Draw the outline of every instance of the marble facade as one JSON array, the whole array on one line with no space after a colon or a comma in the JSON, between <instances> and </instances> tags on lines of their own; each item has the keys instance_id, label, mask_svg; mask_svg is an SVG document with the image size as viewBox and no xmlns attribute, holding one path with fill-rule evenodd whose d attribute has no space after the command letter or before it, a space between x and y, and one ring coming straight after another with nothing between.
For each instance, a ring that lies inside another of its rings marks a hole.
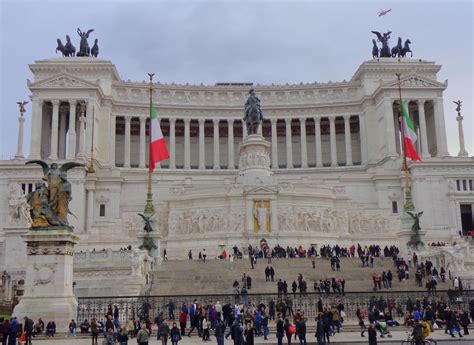
<instances>
[{"instance_id":1,"label":"marble facade","mask_svg":"<svg viewBox=\"0 0 474 345\"><path fill-rule=\"evenodd\" d=\"M402 92L419 135L417 147L424 161L411 163L413 197L416 208L425 212L421 223L428 240L453 241L461 227L460 204L474 204L474 160L470 157L451 157L447 149L443 92L449 84L436 80L441 65L416 59L380 59L362 62L350 81L291 85L253 85L260 99L266 118L259 130L263 145L253 148L249 142L241 144L248 134L242 124L243 106L250 86L245 84L188 85L154 84L153 97L170 154L170 160L162 162L153 176L153 193L162 249L167 248L168 258L186 258L189 248L196 252L205 248L211 256L223 247L256 245L263 236L271 245L342 243L397 243L403 200L398 113L398 91L395 73L402 73ZM122 80L112 62L93 58L75 57L37 61L29 66L34 78L28 82L32 104L29 159L72 160L88 160L93 152L96 173L89 174L77 169L68 174L73 190L70 206L77 218L69 217L80 240L76 250L114 249L137 244L137 237L143 225L136 213L143 210L146 197L148 142L149 84ZM20 156L8 161L0 161L0 260L5 269L20 276L25 269L26 253L20 246L27 224L18 195L18 190L31 191L40 173L38 167L26 166ZM261 231L255 227L255 201L268 201L268 230Z\"/></svg>"}]
</instances>

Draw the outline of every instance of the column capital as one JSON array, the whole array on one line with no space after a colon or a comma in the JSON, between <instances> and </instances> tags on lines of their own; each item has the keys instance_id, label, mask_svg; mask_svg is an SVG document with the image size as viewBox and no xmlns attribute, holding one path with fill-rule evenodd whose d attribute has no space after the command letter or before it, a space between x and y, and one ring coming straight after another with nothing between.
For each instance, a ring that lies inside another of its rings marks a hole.
<instances>
[{"instance_id":1,"label":"column capital","mask_svg":"<svg viewBox=\"0 0 474 345\"><path fill-rule=\"evenodd\" d=\"M334 115L330 115L332 116L327 116L330 122L331 123L335 123L336 116Z\"/></svg>"},{"instance_id":2,"label":"column capital","mask_svg":"<svg viewBox=\"0 0 474 345\"><path fill-rule=\"evenodd\" d=\"M207 119L199 118L198 121L199 125L204 125L206 120Z\"/></svg>"},{"instance_id":3,"label":"column capital","mask_svg":"<svg viewBox=\"0 0 474 345\"><path fill-rule=\"evenodd\" d=\"M68 102L70 106L76 105L77 103L77 99L68 99Z\"/></svg>"},{"instance_id":4,"label":"column capital","mask_svg":"<svg viewBox=\"0 0 474 345\"><path fill-rule=\"evenodd\" d=\"M220 119L212 119L214 125L219 125Z\"/></svg>"},{"instance_id":5,"label":"column capital","mask_svg":"<svg viewBox=\"0 0 474 345\"><path fill-rule=\"evenodd\" d=\"M305 123L307 118L305 117L300 117L298 118L300 122L300 124Z\"/></svg>"},{"instance_id":6,"label":"column capital","mask_svg":"<svg viewBox=\"0 0 474 345\"><path fill-rule=\"evenodd\" d=\"M126 122L130 122L132 118L132 115L125 115L124 118Z\"/></svg>"},{"instance_id":7,"label":"column capital","mask_svg":"<svg viewBox=\"0 0 474 345\"><path fill-rule=\"evenodd\" d=\"M321 116L316 116L315 118L314 116L315 123L320 123L321 119Z\"/></svg>"},{"instance_id":8,"label":"column capital","mask_svg":"<svg viewBox=\"0 0 474 345\"><path fill-rule=\"evenodd\" d=\"M349 114L344 114L343 117L345 121L351 120L350 119L351 115Z\"/></svg>"},{"instance_id":9,"label":"column capital","mask_svg":"<svg viewBox=\"0 0 474 345\"><path fill-rule=\"evenodd\" d=\"M284 120L288 125L288 123L291 124L291 122L293 119L294 118L286 117L285 116Z\"/></svg>"},{"instance_id":10,"label":"column capital","mask_svg":"<svg viewBox=\"0 0 474 345\"><path fill-rule=\"evenodd\" d=\"M171 124L175 124L176 122L176 118L169 118L170 125Z\"/></svg>"},{"instance_id":11,"label":"column capital","mask_svg":"<svg viewBox=\"0 0 474 345\"><path fill-rule=\"evenodd\" d=\"M276 125L279 119L277 118L270 118L271 125Z\"/></svg>"},{"instance_id":12,"label":"column capital","mask_svg":"<svg viewBox=\"0 0 474 345\"><path fill-rule=\"evenodd\" d=\"M416 99L415 102L416 102L418 106L423 105L425 104L426 100L424 99Z\"/></svg>"},{"instance_id":13,"label":"column capital","mask_svg":"<svg viewBox=\"0 0 474 345\"><path fill-rule=\"evenodd\" d=\"M189 125L191 120L190 118L184 118L183 120L185 124L185 125Z\"/></svg>"},{"instance_id":14,"label":"column capital","mask_svg":"<svg viewBox=\"0 0 474 345\"><path fill-rule=\"evenodd\" d=\"M54 99L52 100L51 101L52 105L57 107L58 105L59 107L60 101L59 99Z\"/></svg>"},{"instance_id":15,"label":"column capital","mask_svg":"<svg viewBox=\"0 0 474 345\"><path fill-rule=\"evenodd\" d=\"M141 116L140 118L139 116L140 124L145 123L146 123L146 121L148 117L145 117Z\"/></svg>"}]
</instances>

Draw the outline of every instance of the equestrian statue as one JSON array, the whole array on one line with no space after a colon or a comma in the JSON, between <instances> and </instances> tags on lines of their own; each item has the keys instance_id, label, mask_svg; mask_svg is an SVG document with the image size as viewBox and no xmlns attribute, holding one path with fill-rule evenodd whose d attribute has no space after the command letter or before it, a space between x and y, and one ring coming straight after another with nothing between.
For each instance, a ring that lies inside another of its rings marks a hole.
<instances>
[{"instance_id":1,"label":"equestrian statue","mask_svg":"<svg viewBox=\"0 0 474 345\"><path fill-rule=\"evenodd\" d=\"M260 103L261 103L260 99L256 95L255 90L252 88L249 92L250 95L247 100L245 104L245 112L244 119L247 129L248 135L257 134L259 124L263 121L263 113L261 109Z\"/></svg>"}]
</instances>

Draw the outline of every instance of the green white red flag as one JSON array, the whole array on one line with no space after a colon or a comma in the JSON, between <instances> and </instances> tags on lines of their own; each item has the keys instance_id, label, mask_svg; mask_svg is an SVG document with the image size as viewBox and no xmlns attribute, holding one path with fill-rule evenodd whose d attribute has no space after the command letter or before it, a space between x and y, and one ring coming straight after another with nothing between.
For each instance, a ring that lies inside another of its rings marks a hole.
<instances>
[{"instance_id":1,"label":"green white red flag","mask_svg":"<svg viewBox=\"0 0 474 345\"><path fill-rule=\"evenodd\" d=\"M161 128L158 120L156 108L152 105L152 115L150 132L151 138L150 142L149 159L149 167L150 171L154 171L156 163L165 160L169 159L169 155Z\"/></svg>"},{"instance_id":2,"label":"green white red flag","mask_svg":"<svg viewBox=\"0 0 474 345\"><path fill-rule=\"evenodd\" d=\"M409 116L406 105L403 101L402 103L403 123L403 134L402 132L404 143L404 151L405 157L409 158L414 161L422 161L418 154L415 148L415 143L417 139L417 135L413 124Z\"/></svg>"}]
</instances>

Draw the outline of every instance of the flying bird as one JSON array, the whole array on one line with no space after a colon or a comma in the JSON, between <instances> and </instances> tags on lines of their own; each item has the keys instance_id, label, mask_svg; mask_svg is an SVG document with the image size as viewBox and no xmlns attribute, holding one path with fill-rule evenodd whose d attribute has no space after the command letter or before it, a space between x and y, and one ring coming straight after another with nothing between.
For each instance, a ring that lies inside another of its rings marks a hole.
<instances>
[{"instance_id":1,"label":"flying bird","mask_svg":"<svg viewBox=\"0 0 474 345\"><path fill-rule=\"evenodd\" d=\"M392 10L390 9L386 10L380 9L379 13L378 11L378 16L380 17L385 15Z\"/></svg>"}]
</instances>

